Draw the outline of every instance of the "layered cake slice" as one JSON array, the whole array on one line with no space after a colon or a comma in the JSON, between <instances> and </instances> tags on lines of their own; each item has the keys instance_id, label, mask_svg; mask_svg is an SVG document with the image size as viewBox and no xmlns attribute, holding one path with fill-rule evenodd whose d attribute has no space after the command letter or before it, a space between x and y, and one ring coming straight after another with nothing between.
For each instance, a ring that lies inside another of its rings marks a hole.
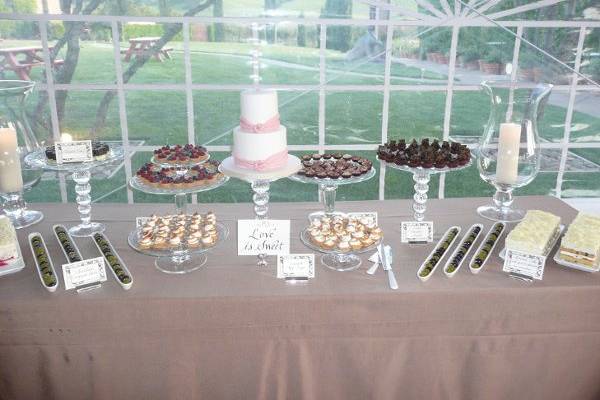
<instances>
[{"instance_id":1,"label":"layered cake slice","mask_svg":"<svg viewBox=\"0 0 600 400\"><path fill-rule=\"evenodd\" d=\"M546 256L552 241L558 234L560 229L560 217L554 215L550 213L538 210L529 210L522 221L509 233L506 239L505 246L508 249L514 250L537 255Z\"/></svg>"},{"instance_id":2,"label":"layered cake slice","mask_svg":"<svg viewBox=\"0 0 600 400\"><path fill-rule=\"evenodd\" d=\"M600 217L594 215L583 213L579 213L569 227L561 242L559 256L562 260L592 268L597 267L600 262Z\"/></svg>"},{"instance_id":3,"label":"layered cake slice","mask_svg":"<svg viewBox=\"0 0 600 400\"><path fill-rule=\"evenodd\" d=\"M5 216L0 216L0 262L7 262L11 260L17 259L19 257L18 244L17 239L16 232L9 218Z\"/></svg>"},{"instance_id":4,"label":"layered cake slice","mask_svg":"<svg viewBox=\"0 0 600 400\"><path fill-rule=\"evenodd\" d=\"M280 124L279 117L277 92L273 90L248 90L241 93L241 110L240 125L233 129L233 155L235 166L239 168L257 171L272 171L280 169L287 165L288 159L286 128Z\"/></svg>"}]
</instances>

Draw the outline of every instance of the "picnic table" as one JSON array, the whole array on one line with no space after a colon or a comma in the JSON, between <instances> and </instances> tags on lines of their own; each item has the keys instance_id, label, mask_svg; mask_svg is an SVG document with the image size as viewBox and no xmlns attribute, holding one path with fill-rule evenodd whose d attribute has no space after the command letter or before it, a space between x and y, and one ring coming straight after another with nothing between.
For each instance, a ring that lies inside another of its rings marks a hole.
<instances>
[{"instance_id":1,"label":"picnic table","mask_svg":"<svg viewBox=\"0 0 600 400\"><path fill-rule=\"evenodd\" d=\"M133 55L140 56L150 51L151 48L156 44L160 37L139 37L129 39L130 45L128 49L121 50L121 53L126 55L124 59L128 63ZM170 53L174 48L162 48L152 56L159 62L163 62L164 58L171 59Z\"/></svg>"},{"instance_id":2,"label":"picnic table","mask_svg":"<svg viewBox=\"0 0 600 400\"><path fill-rule=\"evenodd\" d=\"M0 48L0 75L4 75L4 71L13 71L20 79L30 81L30 73L33 67L44 65L43 53L43 46L25 46L23 47ZM57 59L53 61L53 66L65 64L63 59ZM50 52L54 47L49 47Z\"/></svg>"}]
</instances>

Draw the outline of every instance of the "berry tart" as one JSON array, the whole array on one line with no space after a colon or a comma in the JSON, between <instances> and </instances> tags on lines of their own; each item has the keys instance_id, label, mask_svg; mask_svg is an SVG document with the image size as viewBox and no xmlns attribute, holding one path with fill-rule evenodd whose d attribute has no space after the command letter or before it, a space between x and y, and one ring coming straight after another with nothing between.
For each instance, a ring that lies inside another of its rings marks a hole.
<instances>
[{"instance_id":1,"label":"berry tart","mask_svg":"<svg viewBox=\"0 0 600 400\"><path fill-rule=\"evenodd\" d=\"M167 145L155 150L154 151L154 160L152 161L162 164L171 164L175 165L180 164L186 164L199 163L207 160L209 157L207 150L203 147L190 144L178 145L171 146Z\"/></svg>"},{"instance_id":2,"label":"berry tart","mask_svg":"<svg viewBox=\"0 0 600 400\"><path fill-rule=\"evenodd\" d=\"M302 158L302 168L297 174L301 176L305 176L311 178L341 180L359 176L369 173L372 167L372 162L366 158L339 153L327 153L323 154L304 155Z\"/></svg>"},{"instance_id":3,"label":"berry tart","mask_svg":"<svg viewBox=\"0 0 600 400\"><path fill-rule=\"evenodd\" d=\"M219 179L222 175L218 170L219 161L211 161L201 165L196 165L183 171L174 167L161 167L155 164L149 163L145 164L137 171L136 176L146 185L158 188L171 189L186 189L204 186L212 183Z\"/></svg>"},{"instance_id":4,"label":"berry tart","mask_svg":"<svg viewBox=\"0 0 600 400\"><path fill-rule=\"evenodd\" d=\"M471 158L471 154L468 147L457 142L449 142L445 141L439 142L436 138L432 142L427 138L423 138L419 144L414 138L409 144L403 138L397 141L393 140L383 145L379 146L377 153L379 159L386 162L391 163L412 168L420 167L426 169L431 169L456 168L468 164Z\"/></svg>"}]
</instances>

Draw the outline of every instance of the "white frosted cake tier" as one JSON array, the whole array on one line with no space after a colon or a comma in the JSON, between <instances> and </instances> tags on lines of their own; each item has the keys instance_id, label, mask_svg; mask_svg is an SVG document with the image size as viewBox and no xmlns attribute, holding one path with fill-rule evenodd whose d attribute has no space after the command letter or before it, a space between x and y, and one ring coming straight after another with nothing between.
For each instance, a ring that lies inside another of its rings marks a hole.
<instances>
[{"instance_id":1,"label":"white frosted cake tier","mask_svg":"<svg viewBox=\"0 0 600 400\"><path fill-rule=\"evenodd\" d=\"M237 166L242 168L253 169L274 170L282 167L287 161L287 145L286 128L282 125L276 132L268 133L252 133L244 132L238 125L233 132L233 156ZM247 165L250 163L265 163L261 166L255 165L256 166Z\"/></svg>"},{"instance_id":2,"label":"white frosted cake tier","mask_svg":"<svg viewBox=\"0 0 600 400\"><path fill-rule=\"evenodd\" d=\"M273 90L248 90L242 92L240 100L241 114L241 119L242 119L251 124L262 124L278 116L278 99L277 92Z\"/></svg>"}]
</instances>

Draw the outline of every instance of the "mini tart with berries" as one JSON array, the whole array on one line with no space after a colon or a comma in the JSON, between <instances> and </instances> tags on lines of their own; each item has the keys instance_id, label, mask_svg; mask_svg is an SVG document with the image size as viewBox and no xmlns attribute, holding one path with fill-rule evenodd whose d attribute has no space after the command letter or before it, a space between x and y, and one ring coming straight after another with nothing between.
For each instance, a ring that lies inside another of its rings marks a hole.
<instances>
[{"instance_id":1,"label":"mini tart with berries","mask_svg":"<svg viewBox=\"0 0 600 400\"><path fill-rule=\"evenodd\" d=\"M469 148L465 145L455 142L439 141L435 138L431 143L429 138L423 138L419 144L414 138L409 144L403 139L397 140L392 140L385 144L378 147L377 155L380 160L402 166L407 166L413 168L436 169L451 168L457 168L468 164L471 159L471 153Z\"/></svg>"},{"instance_id":2,"label":"mini tart with berries","mask_svg":"<svg viewBox=\"0 0 600 400\"><path fill-rule=\"evenodd\" d=\"M154 152L153 161L162 164L174 164L172 165L199 163L208 160L209 155L205 147L189 144L184 145L177 145L171 146L167 145L157 149Z\"/></svg>"},{"instance_id":3,"label":"mini tart with berries","mask_svg":"<svg viewBox=\"0 0 600 400\"><path fill-rule=\"evenodd\" d=\"M218 170L218 161L210 161L205 164L200 165L196 165L188 169L182 175L181 170L174 167L161 167L155 164L149 163L144 165L137 171L136 176L146 185L158 188L164 188L183 189L203 186L210 184L219 179L222 175Z\"/></svg>"}]
</instances>

